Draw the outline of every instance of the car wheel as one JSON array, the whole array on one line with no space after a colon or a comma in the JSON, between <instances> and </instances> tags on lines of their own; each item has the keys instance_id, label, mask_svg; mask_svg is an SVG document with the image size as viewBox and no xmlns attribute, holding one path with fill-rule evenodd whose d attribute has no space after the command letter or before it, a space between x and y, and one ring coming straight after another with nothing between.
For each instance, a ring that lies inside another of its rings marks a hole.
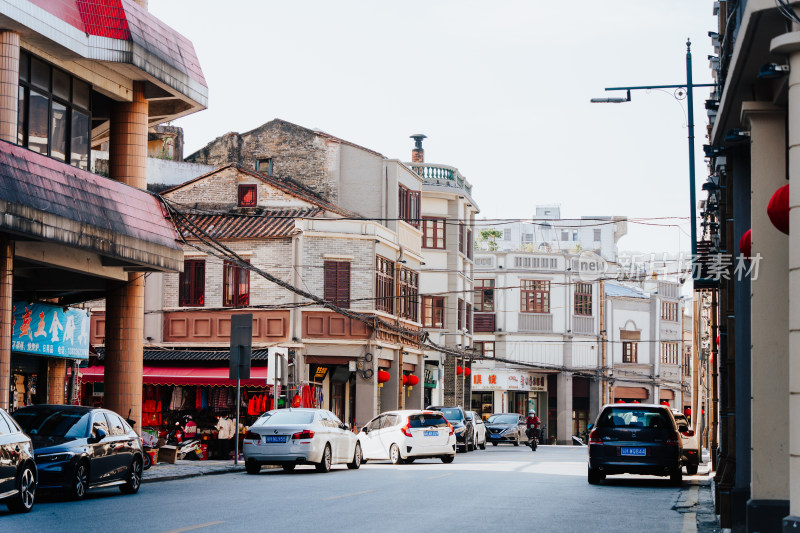
<instances>
[{"instance_id":1,"label":"car wheel","mask_svg":"<svg viewBox=\"0 0 800 533\"><path fill-rule=\"evenodd\" d=\"M448 464L453 462L455 458L455 455L446 455L441 457L442 462Z\"/></svg>"},{"instance_id":2,"label":"car wheel","mask_svg":"<svg viewBox=\"0 0 800 533\"><path fill-rule=\"evenodd\" d=\"M285 464L281 465L282 469L286 472L291 472L295 470L296 464L292 463L288 463L290 464Z\"/></svg>"},{"instance_id":3,"label":"car wheel","mask_svg":"<svg viewBox=\"0 0 800 533\"><path fill-rule=\"evenodd\" d=\"M674 486L681 486L682 482L682 471L680 467L679 467L670 474L670 483Z\"/></svg>"},{"instance_id":4,"label":"car wheel","mask_svg":"<svg viewBox=\"0 0 800 533\"><path fill-rule=\"evenodd\" d=\"M389 451L389 457L392 463L396 465L401 463L402 459L400 453L399 448L396 444L392 444Z\"/></svg>"},{"instance_id":5,"label":"car wheel","mask_svg":"<svg viewBox=\"0 0 800 533\"><path fill-rule=\"evenodd\" d=\"M329 444L326 444L324 449L320 463L315 465L316 471L322 473L326 473L330 471L332 466L332 454L331 449Z\"/></svg>"},{"instance_id":6,"label":"car wheel","mask_svg":"<svg viewBox=\"0 0 800 533\"><path fill-rule=\"evenodd\" d=\"M152 465L152 458L150 454L145 452L143 456L143 470L145 470L149 469Z\"/></svg>"},{"instance_id":7,"label":"car wheel","mask_svg":"<svg viewBox=\"0 0 800 533\"><path fill-rule=\"evenodd\" d=\"M593 469L589 468L588 470L588 474L587 479L589 484L595 485L599 484L602 478L602 476Z\"/></svg>"},{"instance_id":8,"label":"car wheel","mask_svg":"<svg viewBox=\"0 0 800 533\"><path fill-rule=\"evenodd\" d=\"M68 491L71 497L76 500L80 500L84 498L88 489L89 469L88 463L85 461L80 461L76 466L72 477Z\"/></svg>"},{"instance_id":9,"label":"car wheel","mask_svg":"<svg viewBox=\"0 0 800 533\"><path fill-rule=\"evenodd\" d=\"M34 505L36 486L36 479L32 468L26 465L19 474L17 483L18 487L18 493L10 499L7 503L9 511L17 513L26 513L31 511Z\"/></svg>"},{"instance_id":10,"label":"car wheel","mask_svg":"<svg viewBox=\"0 0 800 533\"><path fill-rule=\"evenodd\" d=\"M481 450L485 450L487 442L485 436L483 441L479 446Z\"/></svg>"},{"instance_id":11,"label":"car wheel","mask_svg":"<svg viewBox=\"0 0 800 533\"><path fill-rule=\"evenodd\" d=\"M141 483L143 467L142 466L142 459L135 457L130 467L127 480L125 484L120 486L120 491L125 494L133 494L137 493L140 487Z\"/></svg>"},{"instance_id":12,"label":"car wheel","mask_svg":"<svg viewBox=\"0 0 800 533\"><path fill-rule=\"evenodd\" d=\"M261 465L257 462L251 459L245 460L245 469L248 474L252 475L256 475L260 473L261 469Z\"/></svg>"},{"instance_id":13,"label":"car wheel","mask_svg":"<svg viewBox=\"0 0 800 533\"><path fill-rule=\"evenodd\" d=\"M516 447L520 445L520 441L519 434L517 434L516 439L513 443L514 446Z\"/></svg>"},{"instance_id":14,"label":"car wheel","mask_svg":"<svg viewBox=\"0 0 800 533\"><path fill-rule=\"evenodd\" d=\"M362 453L360 444L356 442L353 459L350 463L346 464L349 469L357 469L360 467L362 460Z\"/></svg>"},{"instance_id":15,"label":"car wheel","mask_svg":"<svg viewBox=\"0 0 800 533\"><path fill-rule=\"evenodd\" d=\"M698 470L698 465L686 465L687 475L692 476L697 474Z\"/></svg>"}]
</instances>

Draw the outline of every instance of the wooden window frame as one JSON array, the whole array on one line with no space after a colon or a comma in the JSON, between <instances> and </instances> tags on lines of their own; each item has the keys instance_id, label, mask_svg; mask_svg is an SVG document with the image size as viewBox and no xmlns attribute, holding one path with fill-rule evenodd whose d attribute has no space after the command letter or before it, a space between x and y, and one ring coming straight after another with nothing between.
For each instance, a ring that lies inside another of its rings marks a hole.
<instances>
[{"instance_id":1,"label":"wooden window frame","mask_svg":"<svg viewBox=\"0 0 800 533\"><path fill-rule=\"evenodd\" d=\"M394 284L395 264L390 260L378 255L376 256L375 299L375 309L392 314L394 313L394 299L395 295Z\"/></svg>"},{"instance_id":2,"label":"wooden window frame","mask_svg":"<svg viewBox=\"0 0 800 533\"><path fill-rule=\"evenodd\" d=\"M585 283L579 282L575 284L574 297L574 314L577 316L592 316L593 311L592 306L592 302L593 288L591 283Z\"/></svg>"},{"instance_id":3,"label":"wooden window frame","mask_svg":"<svg viewBox=\"0 0 800 533\"><path fill-rule=\"evenodd\" d=\"M466 325L465 323L467 333L472 334L473 332L473 307L471 303L466 303Z\"/></svg>"},{"instance_id":4,"label":"wooden window frame","mask_svg":"<svg viewBox=\"0 0 800 533\"><path fill-rule=\"evenodd\" d=\"M473 287L474 289L474 308L475 312L495 312L494 292L495 290L495 279L475 279ZM486 302L490 302L488 306Z\"/></svg>"},{"instance_id":5,"label":"wooden window frame","mask_svg":"<svg viewBox=\"0 0 800 533\"><path fill-rule=\"evenodd\" d=\"M398 185L398 189L399 218L415 227L420 227L420 222L421 196L419 191L412 190L402 185Z\"/></svg>"},{"instance_id":6,"label":"wooden window frame","mask_svg":"<svg viewBox=\"0 0 800 533\"><path fill-rule=\"evenodd\" d=\"M464 300L458 297L457 303L458 301L457 316L457 330L460 331L464 328Z\"/></svg>"},{"instance_id":7,"label":"wooden window frame","mask_svg":"<svg viewBox=\"0 0 800 533\"><path fill-rule=\"evenodd\" d=\"M238 184L237 193L237 207L257 207L258 203L258 193L256 184ZM246 202L246 198L251 191L253 195L253 202Z\"/></svg>"},{"instance_id":8,"label":"wooden window frame","mask_svg":"<svg viewBox=\"0 0 800 533\"><path fill-rule=\"evenodd\" d=\"M447 222L445 218L433 217L423 217L422 222L423 237L422 242L422 247L429 249L446 249L447 242L446 237Z\"/></svg>"},{"instance_id":9,"label":"wooden window frame","mask_svg":"<svg viewBox=\"0 0 800 533\"><path fill-rule=\"evenodd\" d=\"M186 259L184 262L184 271L179 274L179 307L195 307L204 305L205 281L205 260Z\"/></svg>"},{"instance_id":10,"label":"wooden window frame","mask_svg":"<svg viewBox=\"0 0 800 533\"><path fill-rule=\"evenodd\" d=\"M479 353L486 357L495 357L495 341L474 341L472 345L476 348L479 348Z\"/></svg>"},{"instance_id":11,"label":"wooden window frame","mask_svg":"<svg viewBox=\"0 0 800 533\"><path fill-rule=\"evenodd\" d=\"M623 363L632 363L634 364L638 362L638 342L634 341L622 341Z\"/></svg>"},{"instance_id":12,"label":"wooden window frame","mask_svg":"<svg viewBox=\"0 0 800 533\"><path fill-rule=\"evenodd\" d=\"M433 296L425 296L422 298L423 312L423 326L429 328L444 329L445 325L445 297Z\"/></svg>"},{"instance_id":13,"label":"wooden window frame","mask_svg":"<svg viewBox=\"0 0 800 533\"><path fill-rule=\"evenodd\" d=\"M250 270L229 261L225 261L223 267L223 294L222 307L245 307L249 306L250 285Z\"/></svg>"},{"instance_id":14,"label":"wooden window frame","mask_svg":"<svg viewBox=\"0 0 800 533\"><path fill-rule=\"evenodd\" d=\"M677 322L678 320L678 302L662 301L661 318L666 321Z\"/></svg>"},{"instance_id":15,"label":"wooden window frame","mask_svg":"<svg viewBox=\"0 0 800 533\"><path fill-rule=\"evenodd\" d=\"M546 314L550 314L550 287L551 285L549 280L521 280L520 297L520 312L529 313Z\"/></svg>"},{"instance_id":16,"label":"wooden window frame","mask_svg":"<svg viewBox=\"0 0 800 533\"><path fill-rule=\"evenodd\" d=\"M349 261L338 261L326 260L324 263L324 299L342 308L349 308L351 295L351 266Z\"/></svg>"},{"instance_id":17,"label":"wooden window frame","mask_svg":"<svg viewBox=\"0 0 800 533\"><path fill-rule=\"evenodd\" d=\"M408 319L417 322L419 317L419 273L413 270L401 266L397 271L398 275L398 284L397 313L399 317Z\"/></svg>"},{"instance_id":18,"label":"wooden window frame","mask_svg":"<svg viewBox=\"0 0 800 533\"><path fill-rule=\"evenodd\" d=\"M678 342L661 342L661 363L671 365L679 365L679 359Z\"/></svg>"}]
</instances>

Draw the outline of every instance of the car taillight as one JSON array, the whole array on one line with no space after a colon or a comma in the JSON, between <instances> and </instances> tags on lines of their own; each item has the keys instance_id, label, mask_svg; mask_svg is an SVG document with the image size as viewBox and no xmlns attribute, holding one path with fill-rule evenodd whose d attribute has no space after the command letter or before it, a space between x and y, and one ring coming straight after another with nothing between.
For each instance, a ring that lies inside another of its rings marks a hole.
<instances>
[{"instance_id":1,"label":"car taillight","mask_svg":"<svg viewBox=\"0 0 800 533\"><path fill-rule=\"evenodd\" d=\"M261 437L260 435L256 433L251 431L247 431L244 436L244 440L249 440L260 441Z\"/></svg>"},{"instance_id":2,"label":"car taillight","mask_svg":"<svg viewBox=\"0 0 800 533\"><path fill-rule=\"evenodd\" d=\"M667 439L666 442L667 445L672 445L676 446L679 444L680 440L680 434L677 432L675 432L672 439Z\"/></svg>"},{"instance_id":3,"label":"car taillight","mask_svg":"<svg viewBox=\"0 0 800 533\"><path fill-rule=\"evenodd\" d=\"M412 435L409 430L410 428L410 426L408 422L407 424L402 427L401 426L401 431L404 435L408 437L412 437Z\"/></svg>"},{"instance_id":4,"label":"car taillight","mask_svg":"<svg viewBox=\"0 0 800 533\"><path fill-rule=\"evenodd\" d=\"M596 428L590 432L589 437L589 444L598 444L602 445L603 443L602 439L599 436Z\"/></svg>"},{"instance_id":5,"label":"car taillight","mask_svg":"<svg viewBox=\"0 0 800 533\"><path fill-rule=\"evenodd\" d=\"M688 430L681 433L686 437L690 437L694 436L695 433L694 430Z\"/></svg>"},{"instance_id":6,"label":"car taillight","mask_svg":"<svg viewBox=\"0 0 800 533\"><path fill-rule=\"evenodd\" d=\"M303 430L302 432L294 433L292 436L292 440L310 439L314 437L314 432L310 430Z\"/></svg>"},{"instance_id":7,"label":"car taillight","mask_svg":"<svg viewBox=\"0 0 800 533\"><path fill-rule=\"evenodd\" d=\"M449 430L449 435L454 435L454 429L450 422L446 420L447 425Z\"/></svg>"}]
</instances>

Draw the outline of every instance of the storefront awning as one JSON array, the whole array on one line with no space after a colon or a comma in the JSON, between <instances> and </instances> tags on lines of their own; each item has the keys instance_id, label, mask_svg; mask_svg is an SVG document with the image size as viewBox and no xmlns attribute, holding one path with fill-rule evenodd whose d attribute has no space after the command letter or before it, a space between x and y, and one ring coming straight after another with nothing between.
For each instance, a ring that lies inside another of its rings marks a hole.
<instances>
[{"instance_id":1,"label":"storefront awning","mask_svg":"<svg viewBox=\"0 0 800 533\"><path fill-rule=\"evenodd\" d=\"M660 392L660 400L674 400L675 398L675 394L673 390L667 389L661 389Z\"/></svg>"},{"instance_id":2,"label":"storefront awning","mask_svg":"<svg viewBox=\"0 0 800 533\"><path fill-rule=\"evenodd\" d=\"M172 385L196 385L219 386L235 386L237 381L229 379L229 367L221 367L204 368L200 367L158 367L144 366L143 371L143 384ZM266 382L268 371L267 367L252 367L249 379L241 380L241 386L266 386ZM79 369L79 373L83 382L88 383L104 382L104 366L92 366Z\"/></svg>"},{"instance_id":3,"label":"storefront awning","mask_svg":"<svg viewBox=\"0 0 800 533\"><path fill-rule=\"evenodd\" d=\"M626 387L620 386L614 388L614 395L615 399L627 399L646 400L649 396L648 392L645 388L635 387Z\"/></svg>"}]
</instances>

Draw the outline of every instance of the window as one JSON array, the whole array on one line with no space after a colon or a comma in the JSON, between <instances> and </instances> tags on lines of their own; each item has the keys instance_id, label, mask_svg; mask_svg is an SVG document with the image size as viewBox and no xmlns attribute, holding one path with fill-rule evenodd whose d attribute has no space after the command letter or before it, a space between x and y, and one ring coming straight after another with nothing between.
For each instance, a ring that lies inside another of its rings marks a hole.
<instances>
[{"instance_id":1,"label":"window","mask_svg":"<svg viewBox=\"0 0 800 533\"><path fill-rule=\"evenodd\" d=\"M109 427L109 436L124 436L128 432L125 428L124 424L120 417L116 414L107 412L105 415L108 421Z\"/></svg>"},{"instance_id":2,"label":"window","mask_svg":"<svg viewBox=\"0 0 800 533\"><path fill-rule=\"evenodd\" d=\"M678 321L678 302L662 302L662 320L673 321Z\"/></svg>"},{"instance_id":3,"label":"window","mask_svg":"<svg viewBox=\"0 0 800 533\"><path fill-rule=\"evenodd\" d=\"M256 161L256 171L269 176L273 176L273 162L272 158L261 158Z\"/></svg>"},{"instance_id":4,"label":"window","mask_svg":"<svg viewBox=\"0 0 800 533\"><path fill-rule=\"evenodd\" d=\"M444 328L444 315L445 297L423 297L423 326L430 328Z\"/></svg>"},{"instance_id":5,"label":"window","mask_svg":"<svg viewBox=\"0 0 800 533\"><path fill-rule=\"evenodd\" d=\"M589 283L577 283L575 289L574 298L575 300L574 315L591 316L592 314L592 285Z\"/></svg>"},{"instance_id":6,"label":"window","mask_svg":"<svg viewBox=\"0 0 800 533\"><path fill-rule=\"evenodd\" d=\"M109 430L107 420L102 412L94 412L92 420L91 433L94 435L98 429L104 431L108 436Z\"/></svg>"},{"instance_id":7,"label":"window","mask_svg":"<svg viewBox=\"0 0 800 533\"><path fill-rule=\"evenodd\" d=\"M678 365L678 342L661 342L661 364Z\"/></svg>"},{"instance_id":8,"label":"window","mask_svg":"<svg viewBox=\"0 0 800 533\"><path fill-rule=\"evenodd\" d=\"M550 313L550 281L542 280L521 280L521 304L520 308L521 312L540 313Z\"/></svg>"},{"instance_id":9,"label":"window","mask_svg":"<svg viewBox=\"0 0 800 533\"><path fill-rule=\"evenodd\" d=\"M561 236L560 240L563 241L568 241L569 239L569 231L567 230L561 230Z\"/></svg>"},{"instance_id":10,"label":"window","mask_svg":"<svg viewBox=\"0 0 800 533\"><path fill-rule=\"evenodd\" d=\"M394 313L394 308L393 304L394 296L394 264L386 258L380 256L376 256L376 309L389 313Z\"/></svg>"},{"instance_id":11,"label":"window","mask_svg":"<svg viewBox=\"0 0 800 533\"><path fill-rule=\"evenodd\" d=\"M594 229L593 232L594 235L593 236L594 241L601 241L601 230L599 229Z\"/></svg>"},{"instance_id":12,"label":"window","mask_svg":"<svg viewBox=\"0 0 800 533\"><path fill-rule=\"evenodd\" d=\"M427 217L423 219L423 248L444 249L446 245L446 238L445 234L446 224L445 219L439 218L431 218Z\"/></svg>"},{"instance_id":13,"label":"window","mask_svg":"<svg viewBox=\"0 0 800 533\"><path fill-rule=\"evenodd\" d=\"M401 185L399 187L399 218L418 228L420 224L420 191L413 191Z\"/></svg>"},{"instance_id":14,"label":"window","mask_svg":"<svg viewBox=\"0 0 800 533\"><path fill-rule=\"evenodd\" d=\"M474 303L476 312L494 312L494 295L495 279L476 279L474 283L475 292L474 293Z\"/></svg>"},{"instance_id":15,"label":"window","mask_svg":"<svg viewBox=\"0 0 800 533\"><path fill-rule=\"evenodd\" d=\"M88 171L89 163L90 85L23 51L20 54L19 74L17 143L31 150Z\"/></svg>"},{"instance_id":16,"label":"window","mask_svg":"<svg viewBox=\"0 0 800 533\"><path fill-rule=\"evenodd\" d=\"M532 243L534 240L534 235L531 233L522 233L521 242L524 243Z\"/></svg>"},{"instance_id":17,"label":"window","mask_svg":"<svg viewBox=\"0 0 800 533\"><path fill-rule=\"evenodd\" d=\"M254 184L240 184L238 187L238 207L257 207L257 186Z\"/></svg>"},{"instance_id":18,"label":"window","mask_svg":"<svg viewBox=\"0 0 800 533\"><path fill-rule=\"evenodd\" d=\"M464 322L463 318L464 308L464 300L460 298L458 299L457 318L457 330L460 331L463 329Z\"/></svg>"},{"instance_id":19,"label":"window","mask_svg":"<svg viewBox=\"0 0 800 533\"><path fill-rule=\"evenodd\" d=\"M462 253L466 253L465 246L465 225L459 221L458 227L459 225L458 238L458 250Z\"/></svg>"},{"instance_id":20,"label":"window","mask_svg":"<svg viewBox=\"0 0 800 533\"><path fill-rule=\"evenodd\" d=\"M226 261L223 270L223 306L228 307L241 307L249 305L249 270L245 268Z\"/></svg>"},{"instance_id":21,"label":"window","mask_svg":"<svg viewBox=\"0 0 800 533\"><path fill-rule=\"evenodd\" d=\"M637 363L638 359L637 352L637 343L630 341L622 341L623 357L623 363Z\"/></svg>"},{"instance_id":22,"label":"window","mask_svg":"<svg viewBox=\"0 0 800 533\"><path fill-rule=\"evenodd\" d=\"M419 274L412 270L402 267L398 271L399 281L398 308L397 314L401 317L414 321L418 321L418 300Z\"/></svg>"},{"instance_id":23,"label":"window","mask_svg":"<svg viewBox=\"0 0 800 533\"><path fill-rule=\"evenodd\" d=\"M692 369L692 355L691 346L685 346L683 358L683 372L685 376L690 376Z\"/></svg>"},{"instance_id":24,"label":"window","mask_svg":"<svg viewBox=\"0 0 800 533\"><path fill-rule=\"evenodd\" d=\"M179 277L179 306L204 306L205 275L205 260L184 260L184 270Z\"/></svg>"},{"instance_id":25,"label":"window","mask_svg":"<svg viewBox=\"0 0 800 533\"><path fill-rule=\"evenodd\" d=\"M468 259L472 259L473 257L474 246L472 237L473 233L471 229L466 229L466 254Z\"/></svg>"},{"instance_id":26,"label":"window","mask_svg":"<svg viewBox=\"0 0 800 533\"><path fill-rule=\"evenodd\" d=\"M473 343L475 348L478 353L484 356L489 357L494 357L495 353L495 343L492 341L477 341Z\"/></svg>"},{"instance_id":27,"label":"window","mask_svg":"<svg viewBox=\"0 0 800 533\"><path fill-rule=\"evenodd\" d=\"M511 229L504 229L503 232L503 240L508 241L510 241L512 238Z\"/></svg>"},{"instance_id":28,"label":"window","mask_svg":"<svg viewBox=\"0 0 800 533\"><path fill-rule=\"evenodd\" d=\"M350 263L346 261L324 261L324 299L331 302L340 307L346 308L350 308L350 288L351 284L350 275Z\"/></svg>"},{"instance_id":29,"label":"window","mask_svg":"<svg viewBox=\"0 0 800 533\"><path fill-rule=\"evenodd\" d=\"M470 303L466 303L466 327L467 333L473 333L473 307Z\"/></svg>"}]
</instances>

